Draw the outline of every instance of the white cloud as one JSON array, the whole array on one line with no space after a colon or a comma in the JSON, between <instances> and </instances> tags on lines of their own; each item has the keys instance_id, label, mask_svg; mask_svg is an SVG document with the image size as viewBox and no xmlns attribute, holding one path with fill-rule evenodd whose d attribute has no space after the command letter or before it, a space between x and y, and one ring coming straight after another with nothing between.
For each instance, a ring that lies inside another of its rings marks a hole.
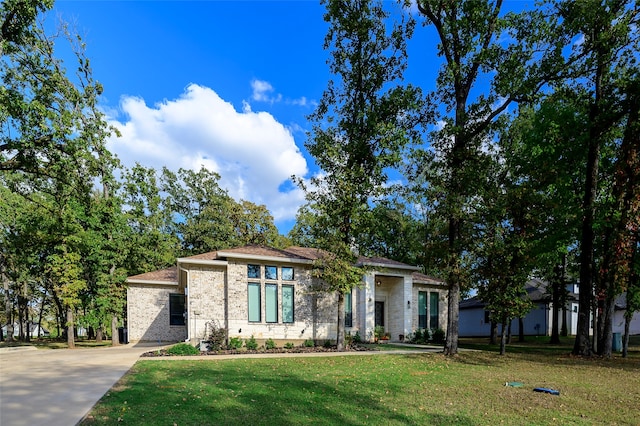
<instances>
[{"instance_id":1,"label":"white cloud","mask_svg":"<svg viewBox=\"0 0 640 426\"><path fill-rule=\"evenodd\" d=\"M235 199L243 199L268 206L277 223L293 219L298 208L304 201L304 194L297 187L283 192L278 188L291 186L286 184L291 175L305 176L308 170L306 161L296 144L291 131L266 112L253 112L246 103L241 113L209 88L191 83L180 97L174 100L167 100L152 107L147 106L142 98L124 97L121 102L121 108L126 116L125 120L110 120L112 124L120 130L122 137L109 139L109 148L119 156L125 166L130 167L136 162L159 169L165 166L174 171L181 167L197 170L203 165L221 175L220 185Z\"/></svg>"},{"instance_id":2,"label":"white cloud","mask_svg":"<svg viewBox=\"0 0 640 426\"><path fill-rule=\"evenodd\" d=\"M274 91L273 86L269 82L261 80L254 79L251 83L252 89L253 90L252 97L253 100L263 102L273 103L281 101L283 95L279 94L272 95Z\"/></svg>"}]
</instances>

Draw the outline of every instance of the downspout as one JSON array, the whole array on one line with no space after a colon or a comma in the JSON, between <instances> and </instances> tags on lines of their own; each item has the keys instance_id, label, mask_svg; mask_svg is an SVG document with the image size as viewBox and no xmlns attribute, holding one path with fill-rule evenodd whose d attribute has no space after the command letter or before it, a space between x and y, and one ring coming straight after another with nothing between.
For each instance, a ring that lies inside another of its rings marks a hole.
<instances>
[{"instance_id":1,"label":"downspout","mask_svg":"<svg viewBox=\"0 0 640 426\"><path fill-rule=\"evenodd\" d=\"M187 309L185 321L187 328L187 334L185 342L190 342L191 330L189 320L191 316L191 306L189 294L188 295L189 271L178 265L179 272L185 272L186 276L185 289L184 288L185 295L187 299Z\"/></svg>"}]
</instances>

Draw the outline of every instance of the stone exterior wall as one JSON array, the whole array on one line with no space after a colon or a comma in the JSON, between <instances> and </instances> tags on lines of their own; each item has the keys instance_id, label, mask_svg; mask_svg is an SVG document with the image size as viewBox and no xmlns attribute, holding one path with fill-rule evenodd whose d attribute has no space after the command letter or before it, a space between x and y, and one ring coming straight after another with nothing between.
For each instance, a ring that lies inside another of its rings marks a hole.
<instances>
[{"instance_id":1,"label":"stone exterior wall","mask_svg":"<svg viewBox=\"0 0 640 426\"><path fill-rule=\"evenodd\" d=\"M229 260L226 267L226 275L223 267L201 267L189 266L189 325L193 342L204 337L206 323L212 321L218 326L228 328L229 337L239 337L245 340L253 336L260 342L270 338L278 342L290 342L295 343L310 339L321 340L335 338L336 330L332 320L336 308L331 295L316 293L310 267L298 264L291 265L272 262ZM261 322L248 322L248 285L250 283L260 283L261 299ZM276 284L278 288L278 321L274 323L266 323L265 295L266 284ZM292 285L294 289L294 323L284 323L282 319L282 285ZM278 280L265 280L264 266L276 266L278 270ZM260 265L260 278L248 278L247 264ZM282 280L282 266L294 267L294 281ZM227 284L225 296L225 279Z\"/></svg>"},{"instance_id":2,"label":"stone exterior wall","mask_svg":"<svg viewBox=\"0 0 640 426\"><path fill-rule=\"evenodd\" d=\"M146 341L177 342L186 340L186 326L170 326L169 293L185 294L178 286L172 285L130 284L127 290L128 316L127 320L128 336L129 342Z\"/></svg>"},{"instance_id":3,"label":"stone exterior wall","mask_svg":"<svg viewBox=\"0 0 640 426\"><path fill-rule=\"evenodd\" d=\"M412 307L412 322L413 326L411 331L413 332L419 328L418 311L418 292L422 291L430 293L435 292L439 293L439 300L438 309L439 319L438 317L439 328L446 332L447 326L447 312L448 308L447 303L447 289L442 287L438 287L421 284L413 284ZM430 310L428 305L427 310L427 315L429 315ZM428 303L432 302L429 295Z\"/></svg>"}]
</instances>

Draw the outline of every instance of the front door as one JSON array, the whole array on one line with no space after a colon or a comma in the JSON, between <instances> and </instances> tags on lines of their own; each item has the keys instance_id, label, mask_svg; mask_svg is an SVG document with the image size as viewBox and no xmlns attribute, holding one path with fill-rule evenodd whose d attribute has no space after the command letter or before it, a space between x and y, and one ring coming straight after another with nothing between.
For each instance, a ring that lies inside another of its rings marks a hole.
<instances>
[{"instance_id":1,"label":"front door","mask_svg":"<svg viewBox=\"0 0 640 426\"><path fill-rule=\"evenodd\" d=\"M384 327L384 302L375 301L375 326L380 326Z\"/></svg>"}]
</instances>

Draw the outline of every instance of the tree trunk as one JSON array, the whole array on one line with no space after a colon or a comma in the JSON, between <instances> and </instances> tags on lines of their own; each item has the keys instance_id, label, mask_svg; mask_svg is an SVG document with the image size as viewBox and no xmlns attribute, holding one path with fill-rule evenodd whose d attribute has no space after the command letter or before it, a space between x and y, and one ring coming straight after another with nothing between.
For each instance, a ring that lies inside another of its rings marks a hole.
<instances>
[{"instance_id":1,"label":"tree trunk","mask_svg":"<svg viewBox=\"0 0 640 426\"><path fill-rule=\"evenodd\" d=\"M502 326L501 334L500 349L500 355L505 355L506 351L507 330L506 329L507 323L503 321Z\"/></svg>"},{"instance_id":2,"label":"tree trunk","mask_svg":"<svg viewBox=\"0 0 640 426\"><path fill-rule=\"evenodd\" d=\"M103 340L103 331L102 326L99 326L96 331L96 341L97 343L101 343Z\"/></svg>"},{"instance_id":3,"label":"tree trunk","mask_svg":"<svg viewBox=\"0 0 640 426\"><path fill-rule=\"evenodd\" d=\"M492 319L491 324L490 343L491 344L497 344L498 328L498 323Z\"/></svg>"},{"instance_id":4,"label":"tree trunk","mask_svg":"<svg viewBox=\"0 0 640 426\"><path fill-rule=\"evenodd\" d=\"M73 310L71 307L67 307L66 316L66 324L67 336L66 334L68 348L71 349L75 348L74 318L73 314Z\"/></svg>"},{"instance_id":5,"label":"tree trunk","mask_svg":"<svg viewBox=\"0 0 640 426\"><path fill-rule=\"evenodd\" d=\"M560 344L559 327L559 317L560 295L561 288L562 282L561 269L559 265L554 268L555 270L552 285L552 329L550 343L553 344Z\"/></svg>"},{"instance_id":6,"label":"tree trunk","mask_svg":"<svg viewBox=\"0 0 640 426\"><path fill-rule=\"evenodd\" d=\"M338 290L338 307L337 330L337 351L344 351L345 330L344 325L344 312L345 302L344 293Z\"/></svg>"},{"instance_id":7,"label":"tree trunk","mask_svg":"<svg viewBox=\"0 0 640 426\"><path fill-rule=\"evenodd\" d=\"M0 276L2 277L5 299L5 309L7 324L7 341L11 343L14 339L13 337L14 331L14 323L13 312L10 295L9 288L9 283L7 277L3 274Z\"/></svg>"},{"instance_id":8,"label":"tree trunk","mask_svg":"<svg viewBox=\"0 0 640 426\"><path fill-rule=\"evenodd\" d=\"M42 328L42 321L47 295L45 289L42 300L40 311L38 317L38 321L37 325L38 329L38 338L42 337L41 336Z\"/></svg>"},{"instance_id":9,"label":"tree trunk","mask_svg":"<svg viewBox=\"0 0 640 426\"><path fill-rule=\"evenodd\" d=\"M523 342L525 341L524 328L524 321L522 317L520 317L519 319L518 317L519 323L519 342Z\"/></svg>"},{"instance_id":10,"label":"tree trunk","mask_svg":"<svg viewBox=\"0 0 640 426\"><path fill-rule=\"evenodd\" d=\"M112 346L116 346L120 344L119 340L118 327L118 317L114 314L113 316L112 314L111 327L111 331L112 337L111 335Z\"/></svg>"},{"instance_id":11,"label":"tree trunk","mask_svg":"<svg viewBox=\"0 0 640 426\"><path fill-rule=\"evenodd\" d=\"M613 317L615 305L615 296L611 297L608 295L604 306L602 318L603 317L602 323L603 323L601 338L599 342L599 349L598 353L603 356L610 358L612 355L613 329L612 331L613 323Z\"/></svg>"},{"instance_id":12,"label":"tree trunk","mask_svg":"<svg viewBox=\"0 0 640 426\"><path fill-rule=\"evenodd\" d=\"M630 330L630 325L633 315L626 315L625 313L625 328L623 340L622 345L622 357L625 358L627 357L628 351L629 338Z\"/></svg>"}]
</instances>

